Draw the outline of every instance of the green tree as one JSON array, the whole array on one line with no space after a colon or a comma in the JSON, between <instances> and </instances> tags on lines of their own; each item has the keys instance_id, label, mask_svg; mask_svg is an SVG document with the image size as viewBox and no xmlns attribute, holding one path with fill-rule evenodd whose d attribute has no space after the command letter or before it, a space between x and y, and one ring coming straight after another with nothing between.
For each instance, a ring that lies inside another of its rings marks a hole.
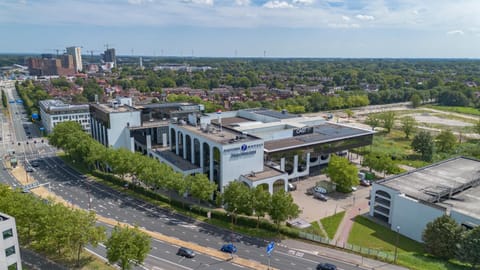
<instances>
[{"instance_id":1,"label":"green tree","mask_svg":"<svg viewBox=\"0 0 480 270\"><path fill-rule=\"evenodd\" d=\"M358 171L357 167L353 164L351 164L347 158L340 157L333 154L325 171L327 175L336 185L337 191L347 193L352 191L352 186L357 186L359 183L358 175Z\"/></svg>"},{"instance_id":2,"label":"green tree","mask_svg":"<svg viewBox=\"0 0 480 270\"><path fill-rule=\"evenodd\" d=\"M379 116L382 126L382 127L386 129L387 133L391 133L390 132L393 127L395 123L395 113L396 112L390 111L380 114Z\"/></svg>"},{"instance_id":3,"label":"green tree","mask_svg":"<svg viewBox=\"0 0 480 270\"><path fill-rule=\"evenodd\" d=\"M417 125L416 119L411 116L406 116L401 119L401 128L404 133L405 133L405 137L408 139L411 134L414 133Z\"/></svg>"},{"instance_id":4,"label":"green tree","mask_svg":"<svg viewBox=\"0 0 480 270\"><path fill-rule=\"evenodd\" d=\"M414 138L411 144L412 147L414 151L421 154L421 156L422 160L427 161L431 161L433 156L434 148L434 142L432 137L430 133L426 131L420 131Z\"/></svg>"},{"instance_id":5,"label":"green tree","mask_svg":"<svg viewBox=\"0 0 480 270\"><path fill-rule=\"evenodd\" d=\"M71 211L71 221L69 225L69 231L68 242L70 246L70 249L76 253L77 263L78 267L80 264L80 258L81 252L87 244L97 247L98 243L104 241L106 238L105 229L104 227L96 226L96 217L94 212L86 212L80 209L76 209Z\"/></svg>"},{"instance_id":6,"label":"green tree","mask_svg":"<svg viewBox=\"0 0 480 270\"><path fill-rule=\"evenodd\" d=\"M197 174L193 175L190 175L185 177L185 181L186 181L189 188L189 192L193 197L198 199L200 201L206 201L212 198L214 192L217 188L217 184L213 182L211 182L205 174Z\"/></svg>"},{"instance_id":7,"label":"green tree","mask_svg":"<svg viewBox=\"0 0 480 270\"><path fill-rule=\"evenodd\" d=\"M447 153L453 150L453 149L457 143L457 139L455 135L454 135L452 131L447 129L448 130L442 130L436 137L436 142L435 144L437 148L440 152L444 152Z\"/></svg>"},{"instance_id":8,"label":"green tree","mask_svg":"<svg viewBox=\"0 0 480 270\"><path fill-rule=\"evenodd\" d=\"M422 235L422 239L425 245L424 246L427 252L435 256L447 259L451 259L456 255L457 245L460 242L462 229L456 222L454 219L446 215L444 215L428 223Z\"/></svg>"},{"instance_id":9,"label":"green tree","mask_svg":"<svg viewBox=\"0 0 480 270\"><path fill-rule=\"evenodd\" d=\"M252 199L252 203L253 203L252 207L254 211L254 215L257 216L257 228L259 227L260 219L262 216L263 218L268 211L268 210L271 204L271 196L270 194L263 186L259 185L253 189Z\"/></svg>"},{"instance_id":10,"label":"green tree","mask_svg":"<svg viewBox=\"0 0 480 270\"><path fill-rule=\"evenodd\" d=\"M354 114L352 110L351 109L347 109L344 111L347 116L348 119L350 119Z\"/></svg>"},{"instance_id":11,"label":"green tree","mask_svg":"<svg viewBox=\"0 0 480 270\"><path fill-rule=\"evenodd\" d=\"M476 269L479 264L480 266L480 226L475 227L475 228L464 233L460 242L456 256L458 260L472 264L472 269Z\"/></svg>"},{"instance_id":12,"label":"green tree","mask_svg":"<svg viewBox=\"0 0 480 270\"><path fill-rule=\"evenodd\" d=\"M280 227L280 223L285 221L288 219L298 217L300 211L298 205L295 204L292 197L290 193L285 192L283 189L274 193L271 197L271 206L268 213L271 218L277 226L278 231Z\"/></svg>"},{"instance_id":13,"label":"green tree","mask_svg":"<svg viewBox=\"0 0 480 270\"><path fill-rule=\"evenodd\" d=\"M117 225L114 228L110 236L105 244L107 251L107 258L109 262L113 264L118 262L122 270L131 269L131 264L132 262L137 265L143 263L150 249L151 238L145 233L139 230L138 227L131 228L127 226L121 226Z\"/></svg>"},{"instance_id":14,"label":"green tree","mask_svg":"<svg viewBox=\"0 0 480 270\"><path fill-rule=\"evenodd\" d=\"M416 108L420 106L422 101L421 97L417 94L416 93L412 95L410 99L411 104L413 108Z\"/></svg>"},{"instance_id":15,"label":"green tree","mask_svg":"<svg viewBox=\"0 0 480 270\"><path fill-rule=\"evenodd\" d=\"M2 104L4 108L7 108L8 104L7 97L4 90L1 91Z\"/></svg>"},{"instance_id":16,"label":"green tree","mask_svg":"<svg viewBox=\"0 0 480 270\"><path fill-rule=\"evenodd\" d=\"M236 214L241 214L252 215L253 209L252 190L248 186L243 183L239 181L231 181L225 188L223 194L223 199L225 204L225 208L228 212L232 213L232 220Z\"/></svg>"},{"instance_id":17,"label":"green tree","mask_svg":"<svg viewBox=\"0 0 480 270\"><path fill-rule=\"evenodd\" d=\"M380 125L380 120L378 116L378 115L373 114L369 114L366 119L365 122L365 124L369 125L372 129L373 130Z\"/></svg>"},{"instance_id":18,"label":"green tree","mask_svg":"<svg viewBox=\"0 0 480 270\"><path fill-rule=\"evenodd\" d=\"M384 174L389 173L394 173L399 170L389 155L372 152L366 155L365 154L363 161L363 165L369 167L372 171L372 169L378 172L383 172Z\"/></svg>"}]
</instances>

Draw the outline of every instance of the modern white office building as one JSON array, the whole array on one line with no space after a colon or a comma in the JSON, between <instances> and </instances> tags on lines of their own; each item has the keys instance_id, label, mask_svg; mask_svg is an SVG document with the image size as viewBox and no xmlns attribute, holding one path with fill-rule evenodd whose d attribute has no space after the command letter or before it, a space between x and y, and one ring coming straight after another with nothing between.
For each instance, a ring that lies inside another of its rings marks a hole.
<instances>
[{"instance_id":1,"label":"modern white office building","mask_svg":"<svg viewBox=\"0 0 480 270\"><path fill-rule=\"evenodd\" d=\"M39 101L40 115L43 127L47 133L51 133L56 124L63 122L70 121L75 121L79 123L86 132L90 132L90 113L88 104L78 105L74 105L66 104L59 100L43 100Z\"/></svg>"},{"instance_id":2,"label":"modern white office building","mask_svg":"<svg viewBox=\"0 0 480 270\"><path fill-rule=\"evenodd\" d=\"M13 270L21 270L22 268L20 252L16 227L15 220L14 218L10 216L0 212L0 231L2 234L0 240L0 269Z\"/></svg>"},{"instance_id":3,"label":"modern white office building","mask_svg":"<svg viewBox=\"0 0 480 270\"><path fill-rule=\"evenodd\" d=\"M449 215L465 228L469 229L480 225L480 161L463 157L457 157L422 168L375 182L371 188L370 209L370 215L384 222L393 230L397 231L401 234L420 242L422 241L422 234L427 224L442 215Z\"/></svg>"},{"instance_id":4,"label":"modern white office building","mask_svg":"<svg viewBox=\"0 0 480 270\"><path fill-rule=\"evenodd\" d=\"M372 143L373 131L331 123L320 117L304 117L286 112L279 112L266 109L253 109L218 113L205 114L198 118L193 116L183 119L169 122L169 147L147 149L149 155L172 166L175 170L185 174L200 173L206 173L212 182L217 183L220 191L232 181L240 181L251 187L263 185L272 193L278 190L287 190L288 181L307 176L321 165L327 165L330 158L330 154L368 145Z\"/></svg>"},{"instance_id":5,"label":"modern white office building","mask_svg":"<svg viewBox=\"0 0 480 270\"><path fill-rule=\"evenodd\" d=\"M75 69L77 72L83 70L83 65L82 61L81 48L79 47L67 47L66 50L67 54L72 55L73 57Z\"/></svg>"}]
</instances>

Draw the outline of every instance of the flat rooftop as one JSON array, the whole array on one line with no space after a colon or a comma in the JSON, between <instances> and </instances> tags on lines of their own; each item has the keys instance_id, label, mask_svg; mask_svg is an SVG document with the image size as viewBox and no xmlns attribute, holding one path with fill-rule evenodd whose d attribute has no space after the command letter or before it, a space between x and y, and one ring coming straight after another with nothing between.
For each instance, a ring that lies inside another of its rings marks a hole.
<instances>
[{"instance_id":1,"label":"flat rooftop","mask_svg":"<svg viewBox=\"0 0 480 270\"><path fill-rule=\"evenodd\" d=\"M278 111L267 109L253 109L249 111L251 111L257 114L266 116L279 119L284 119L297 118L301 116L295 114L291 114L286 111Z\"/></svg>"},{"instance_id":2,"label":"flat rooftop","mask_svg":"<svg viewBox=\"0 0 480 270\"><path fill-rule=\"evenodd\" d=\"M233 140L237 140L239 142L249 142L259 140L259 138L249 135L242 134L242 133L232 129L223 126L220 131L220 126L216 125L211 125L207 132L207 128L202 130L200 126L196 127L188 124L180 125L175 125L195 134L199 137L203 137L208 140L216 142L220 144L229 144L233 142ZM237 139L242 138L239 140Z\"/></svg>"},{"instance_id":3,"label":"flat rooftop","mask_svg":"<svg viewBox=\"0 0 480 270\"><path fill-rule=\"evenodd\" d=\"M90 105L106 113L112 113L125 112L129 112L138 111L136 108L126 105L111 106L110 104L92 104Z\"/></svg>"},{"instance_id":4,"label":"flat rooftop","mask_svg":"<svg viewBox=\"0 0 480 270\"><path fill-rule=\"evenodd\" d=\"M322 123L313 127L313 133L297 136L293 136L289 138L274 140L269 141L265 142L265 151L272 152L286 150L301 147L319 144L334 141L373 134L372 131L326 122Z\"/></svg>"},{"instance_id":5,"label":"flat rooftop","mask_svg":"<svg viewBox=\"0 0 480 270\"><path fill-rule=\"evenodd\" d=\"M446 207L450 207L456 211L476 218L480 220L480 186L476 186L468 189L455 195L450 199L448 199L436 204Z\"/></svg>"},{"instance_id":6,"label":"flat rooftop","mask_svg":"<svg viewBox=\"0 0 480 270\"><path fill-rule=\"evenodd\" d=\"M160 149L155 149L154 152L178 168L183 171L188 171L201 168L194 164L193 164L187 160L185 160L180 156L179 156L174 153L168 148L162 148Z\"/></svg>"},{"instance_id":7,"label":"flat rooftop","mask_svg":"<svg viewBox=\"0 0 480 270\"><path fill-rule=\"evenodd\" d=\"M45 100L39 101L40 105L49 111L79 111L84 110L82 111L88 112L89 110L89 106L88 104L84 104L76 105L67 104L60 100L56 100L48 99L50 100Z\"/></svg>"},{"instance_id":8,"label":"flat rooftop","mask_svg":"<svg viewBox=\"0 0 480 270\"><path fill-rule=\"evenodd\" d=\"M476 201L475 206L480 213L479 201L480 203L480 187L475 187L480 181L480 161L464 157L459 157L447 160L422 168L376 182L376 183L396 190L410 197L432 203L439 202L450 202L451 200L446 200L451 192L454 195L454 203L461 207L467 208L466 204L471 200ZM463 198L467 199L461 202L455 198ZM473 195L474 199L468 195Z\"/></svg>"},{"instance_id":9,"label":"flat rooftop","mask_svg":"<svg viewBox=\"0 0 480 270\"><path fill-rule=\"evenodd\" d=\"M259 172L254 172L249 174L243 175L246 178L252 182L253 182L270 178L283 175L283 174L287 174L286 173L267 166L264 166L263 171Z\"/></svg>"}]
</instances>

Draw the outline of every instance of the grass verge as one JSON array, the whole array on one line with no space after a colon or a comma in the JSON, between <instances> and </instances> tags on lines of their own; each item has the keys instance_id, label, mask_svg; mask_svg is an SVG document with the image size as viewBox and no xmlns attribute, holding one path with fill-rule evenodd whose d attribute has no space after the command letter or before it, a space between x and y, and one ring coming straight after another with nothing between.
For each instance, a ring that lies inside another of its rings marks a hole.
<instances>
[{"instance_id":1,"label":"grass verge","mask_svg":"<svg viewBox=\"0 0 480 270\"><path fill-rule=\"evenodd\" d=\"M345 211L343 211L328 217L326 217L320 220L321 223L326 232L329 239L333 239L335 235L339 225L341 222L345 214Z\"/></svg>"},{"instance_id":2,"label":"grass verge","mask_svg":"<svg viewBox=\"0 0 480 270\"><path fill-rule=\"evenodd\" d=\"M443 111L452 112L458 113L471 115L480 116L480 110L470 107L448 106L430 105L429 105L425 107L428 107L434 109Z\"/></svg>"},{"instance_id":3,"label":"grass verge","mask_svg":"<svg viewBox=\"0 0 480 270\"><path fill-rule=\"evenodd\" d=\"M406 237L400 235L386 227L376 223L362 216L357 216L354 223L348 239L348 243L360 246L394 253L398 236L398 252L397 263L410 269L427 270L465 270L470 268L455 261L447 261L436 258L424 253L422 244Z\"/></svg>"},{"instance_id":4,"label":"grass verge","mask_svg":"<svg viewBox=\"0 0 480 270\"><path fill-rule=\"evenodd\" d=\"M314 221L310 223L311 225L310 227L303 229L304 232L320 236L324 238L326 237L324 230L323 231L318 222L318 221Z\"/></svg>"}]
</instances>

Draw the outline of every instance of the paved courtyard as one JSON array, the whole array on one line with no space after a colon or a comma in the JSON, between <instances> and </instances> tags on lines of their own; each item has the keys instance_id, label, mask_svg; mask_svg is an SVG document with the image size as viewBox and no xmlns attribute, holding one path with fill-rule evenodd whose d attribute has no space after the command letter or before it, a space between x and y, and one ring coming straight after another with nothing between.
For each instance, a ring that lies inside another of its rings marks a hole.
<instances>
[{"instance_id":1,"label":"paved courtyard","mask_svg":"<svg viewBox=\"0 0 480 270\"><path fill-rule=\"evenodd\" d=\"M328 201L323 201L316 199L311 195L306 195L307 189L315 186L316 182L323 180L328 180L328 177L324 173L316 176L312 176L307 179L295 182L297 185L297 190L291 192L293 198L296 204L298 204L302 212L299 217L309 222L315 221L334 214L338 212L344 211L356 206L368 204L368 199L370 187L358 186L358 190L349 194L345 194L337 192L327 193ZM360 209L359 213L365 213L369 209Z\"/></svg>"}]
</instances>

